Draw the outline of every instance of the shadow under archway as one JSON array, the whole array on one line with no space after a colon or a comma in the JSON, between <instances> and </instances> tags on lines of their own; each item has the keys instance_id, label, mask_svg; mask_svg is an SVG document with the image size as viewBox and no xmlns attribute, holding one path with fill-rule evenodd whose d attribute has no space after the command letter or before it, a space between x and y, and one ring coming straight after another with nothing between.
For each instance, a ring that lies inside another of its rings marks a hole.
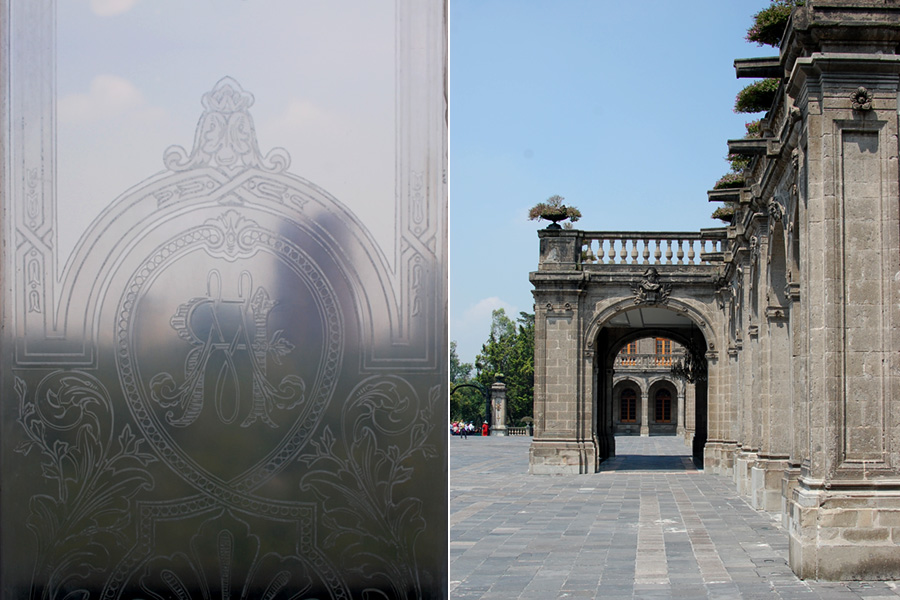
<instances>
[{"instance_id":1,"label":"shadow under archway","mask_svg":"<svg viewBox=\"0 0 900 600\"><path fill-rule=\"evenodd\" d=\"M595 369L595 392L596 404L594 429L598 447L599 458L610 466L601 466L600 471L608 470L623 461L614 459L617 455L616 443L614 378L616 357L625 345L638 339L652 337L667 338L685 347L692 346L700 356L704 356L708 346L703 333L692 319L680 313L661 307L634 307L612 316L599 330L596 338ZM703 469L703 453L708 433L708 387L707 378L703 377L688 385L693 387L693 406L689 409L693 419L693 431L689 455L697 469ZM682 470L684 466L679 464L679 458L666 469ZM633 459L632 464L644 463L651 465L653 460ZM647 429L642 429L642 435L647 435Z\"/></svg>"}]
</instances>

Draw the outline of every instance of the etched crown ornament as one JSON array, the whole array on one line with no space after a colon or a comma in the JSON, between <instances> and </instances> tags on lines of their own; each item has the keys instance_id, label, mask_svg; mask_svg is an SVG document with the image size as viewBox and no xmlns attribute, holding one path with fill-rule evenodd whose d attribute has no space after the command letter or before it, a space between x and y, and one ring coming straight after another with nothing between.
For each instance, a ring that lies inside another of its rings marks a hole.
<instances>
[{"instance_id":1,"label":"etched crown ornament","mask_svg":"<svg viewBox=\"0 0 900 600\"><path fill-rule=\"evenodd\" d=\"M271 173L284 172L290 166L290 156L284 148L273 148L264 157L259 149L254 124L249 109L255 100L252 94L243 90L239 83L231 77L225 77L218 81L212 90L204 94L201 101L204 109L196 128L193 147L189 155L182 146L171 146L164 152L164 164L171 171L179 172L201 167L212 167L231 177L249 168L254 168Z\"/></svg>"}]
</instances>

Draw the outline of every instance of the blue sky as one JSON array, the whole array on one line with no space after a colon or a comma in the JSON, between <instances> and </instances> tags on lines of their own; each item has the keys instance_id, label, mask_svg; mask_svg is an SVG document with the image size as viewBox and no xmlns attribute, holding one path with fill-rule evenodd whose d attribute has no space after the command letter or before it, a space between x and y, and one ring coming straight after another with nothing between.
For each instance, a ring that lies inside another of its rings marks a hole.
<instances>
[{"instance_id":1,"label":"blue sky","mask_svg":"<svg viewBox=\"0 0 900 600\"><path fill-rule=\"evenodd\" d=\"M259 3L242 0L69 0L58 3L57 35L58 155L59 256L65 260L88 225L124 190L165 168L162 159L166 147L176 144L191 150L195 127L203 109L200 98L224 75L234 78L257 99L251 108L262 154L283 146L292 156L291 172L306 178L335 196L365 223L388 257L393 257L395 184L395 61L394 0L268 0Z\"/></svg>"},{"instance_id":2,"label":"blue sky","mask_svg":"<svg viewBox=\"0 0 900 600\"><path fill-rule=\"evenodd\" d=\"M546 225L527 220L527 208L557 193L584 213L576 227L587 230L648 230L693 231L721 224L708 217L715 207L707 202L706 192L728 170L726 140L743 136L745 123L759 116L732 113L735 94L750 81L734 78L733 59L755 56L775 56L778 49L748 43L743 39L753 14L769 5L769 1L651 0L635 3L590 0L450 0L450 338L457 341L461 360L472 363L489 333L491 310L502 306L511 316L534 311L528 273L536 268L538 255L537 229Z\"/></svg>"}]
</instances>

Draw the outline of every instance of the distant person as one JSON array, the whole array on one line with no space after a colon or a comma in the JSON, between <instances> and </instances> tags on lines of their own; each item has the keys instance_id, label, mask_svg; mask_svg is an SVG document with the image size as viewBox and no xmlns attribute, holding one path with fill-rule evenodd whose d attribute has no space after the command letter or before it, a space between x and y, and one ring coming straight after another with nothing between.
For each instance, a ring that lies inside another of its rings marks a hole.
<instances>
[{"instance_id":1,"label":"distant person","mask_svg":"<svg viewBox=\"0 0 900 600\"><path fill-rule=\"evenodd\" d=\"M489 434L489 430L488 423L485 421L482 426L482 436L488 436Z\"/></svg>"}]
</instances>

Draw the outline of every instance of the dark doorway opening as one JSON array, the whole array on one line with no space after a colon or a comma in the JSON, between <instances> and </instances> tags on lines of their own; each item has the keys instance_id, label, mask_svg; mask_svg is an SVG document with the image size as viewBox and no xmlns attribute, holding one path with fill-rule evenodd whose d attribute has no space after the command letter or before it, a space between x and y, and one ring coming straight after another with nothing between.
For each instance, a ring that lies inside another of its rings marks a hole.
<instances>
[{"instance_id":1,"label":"dark doorway opening","mask_svg":"<svg viewBox=\"0 0 900 600\"><path fill-rule=\"evenodd\" d=\"M608 466L601 463L600 470L622 464L622 460L612 461L617 455L617 441L629 436L673 436L685 443L685 455L689 455L696 469L703 469L703 455L708 433L708 387L705 370L707 343L701 331L692 320L682 314L659 307L630 309L610 320L599 332L596 343L595 366L595 418L594 429L601 461L608 461ZM645 444L646 448L630 456L630 464L663 465L659 468L678 469L680 458L652 458L652 444ZM635 443L619 443L630 448Z\"/></svg>"}]
</instances>

